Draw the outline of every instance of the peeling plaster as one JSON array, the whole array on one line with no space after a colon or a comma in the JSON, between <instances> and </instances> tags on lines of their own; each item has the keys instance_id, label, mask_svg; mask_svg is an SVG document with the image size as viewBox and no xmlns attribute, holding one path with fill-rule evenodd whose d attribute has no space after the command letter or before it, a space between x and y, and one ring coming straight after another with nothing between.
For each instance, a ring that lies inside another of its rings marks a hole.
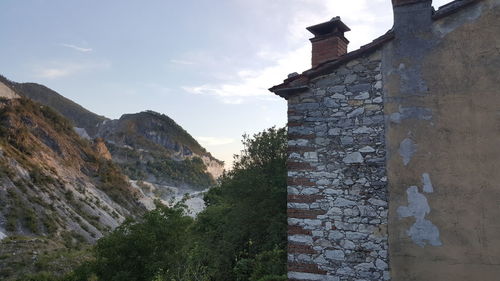
<instances>
[{"instance_id":1,"label":"peeling plaster","mask_svg":"<svg viewBox=\"0 0 500 281\"><path fill-rule=\"evenodd\" d=\"M434 25L434 30L436 34L442 38L459 27L461 27L466 22L474 21L480 17L483 9L482 5L477 5L472 8L472 12L468 13L461 13L453 20L447 20L442 23Z\"/></svg>"},{"instance_id":2,"label":"peeling plaster","mask_svg":"<svg viewBox=\"0 0 500 281\"><path fill-rule=\"evenodd\" d=\"M399 152L399 153L403 160L403 163L406 167L411 160L413 156L416 152L417 151L416 144L410 138L406 138L400 143Z\"/></svg>"},{"instance_id":3,"label":"peeling plaster","mask_svg":"<svg viewBox=\"0 0 500 281\"><path fill-rule=\"evenodd\" d=\"M424 173L423 175L422 173L423 190L424 192L429 193L433 193L433 186L428 173Z\"/></svg>"},{"instance_id":4,"label":"peeling plaster","mask_svg":"<svg viewBox=\"0 0 500 281\"><path fill-rule=\"evenodd\" d=\"M403 121L408 119L425 120L427 121L432 119L432 110L428 108L422 107L405 107L399 106L399 111L391 114L390 117L390 121L394 123L400 124Z\"/></svg>"},{"instance_id":5,"label":"peeling plaster","mask_svg":"<svg viewBox=\"0 0 500 281\"><path fill-rule=\"evenodd\" d=\"M400 219L409 217L413 217L417 220L406 232L408 236L410 236L414 243L422 247L423 247L427 244L434 246L441 246L442 244L440 237L439 229L429 220L425 219L426 215L428 215L431 210L426 197L421 193L419 191L417 186L410 186L406 191L408 199L408 206L400 206L397 210ZM428 173L424 173L422 176L424 192L431 193L433 192L433 187Z\"/></svg>"}]
</instances>

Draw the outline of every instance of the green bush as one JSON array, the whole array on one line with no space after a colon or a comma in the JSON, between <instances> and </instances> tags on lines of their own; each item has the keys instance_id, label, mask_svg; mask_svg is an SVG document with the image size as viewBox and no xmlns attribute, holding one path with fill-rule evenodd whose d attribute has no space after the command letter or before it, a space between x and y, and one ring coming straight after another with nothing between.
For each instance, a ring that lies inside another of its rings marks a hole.
<instances>
[{"instance_id":1,"label":"green bush","mask_svg":"<svg viewBox=\"0 0 500 281\"><path fill-rule=\"evenodd\" d=\"M217 186L211 189L205 197L207 208L194 219L185 215L182 205L169 208L157 203L157 208L147 213L138 221L128 220L108 235L98 241L94 249L95 260L82 265L69 275L65 281L86 281L91 280L114 281L190 281L194 280L207 281L286 281L286 164L286 130L273 128L251 137L246 136L243 142L246 150L237 158L233 170L224 175Z\"/></svg>"}]
</instances>

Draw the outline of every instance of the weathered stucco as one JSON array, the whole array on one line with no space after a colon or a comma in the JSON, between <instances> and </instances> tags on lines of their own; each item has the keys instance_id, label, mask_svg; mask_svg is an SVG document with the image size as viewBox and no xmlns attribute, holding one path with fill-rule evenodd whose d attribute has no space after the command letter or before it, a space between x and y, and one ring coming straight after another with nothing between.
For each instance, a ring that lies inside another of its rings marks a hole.
<instances>
[{"instance_id":1,"label":"weathered stucco","mask_svg":"<svg viewBox=\"0 0 500 281\"><path fill-rule=\"evenodd\" d=\"M408 7L403 6L395 9L396 17L395 39L384 47L383 65L385 100L388 181L389 185L389 251L392 280L455 280L498 280L500 275L500 153L499 145L500 131L500 0L483 0L468 6L456 13L432 22L426 9L429 3L422 3ZM414 20L415 15L426 18Z\"/></svg>"}]
</instances>

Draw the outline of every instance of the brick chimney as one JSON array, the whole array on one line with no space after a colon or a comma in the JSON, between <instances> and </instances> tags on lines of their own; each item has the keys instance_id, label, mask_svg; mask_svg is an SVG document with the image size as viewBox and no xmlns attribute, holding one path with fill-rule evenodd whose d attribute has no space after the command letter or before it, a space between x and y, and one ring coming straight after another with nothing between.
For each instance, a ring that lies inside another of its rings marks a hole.
<instances>
[{"instance_id":1,"label":"brick chimney","mask_svg":"<svg viewBox=\"0 0 500 281\"><path fill-rule=\"evenodd\" d=\"M312 42L312 68L324 62L336 59L341 56L347 53L347 46L349 42L344 36L344 32L351 31L341 20L340 17L333 17L330 21L308 27L307 30L314 34L314 37L309 40Z\"/></svg>"}]
</instances>

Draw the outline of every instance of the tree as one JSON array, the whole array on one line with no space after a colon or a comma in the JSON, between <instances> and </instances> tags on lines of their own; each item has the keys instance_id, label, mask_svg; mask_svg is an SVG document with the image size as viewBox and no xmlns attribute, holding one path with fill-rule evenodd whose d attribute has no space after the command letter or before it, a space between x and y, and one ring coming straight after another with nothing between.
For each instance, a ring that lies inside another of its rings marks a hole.
<instances>
[{"instance_id":1,"label":"tree","mask_svg":"<svg viewBox=\"0 0 500 281\"><path fill-rule=\"evenodd\" d=\"M120 281L124 280L133 281L151 281L159 275L164 276L169 280L180 280L186 262L185 258L184 249L189 243L188 227L192 224L193 220L184 214L182 207L169 208L157 202L156 209L147 213L139 223L129 220L116 229L109 235L99 240L95 248L95 261L81 267L74 273L81 276L74 280L87 280L90 275L96 275L98 280Z\"/></svg>"},{"instance_id":2,"label":"tree","mask_svg":"<svg viewBox=\"0 0 500 281\"><path fill-rule=\"evenodd\" d=\"M245 135L243 140L244 148L241 155L236 157L233 170L223 175L218 186L211 189L205 197L207 208L199 215L193 227L193 234L201 246L196 248L195 254L207 267L207 273L210 279L219 281L248 280L259 280L267 276L275 276L275 279L262 279L263 280L280 280L286 272L286 161L286 130L272 128L251 137Z\"/></svg>"},{"instance_id":3,"label":"tree","mask_svg":"<svg viewBox=\"0 0 500 281\"><path fill-rule=\"evenodd\" d=\"M171 208L158 204L156 209L147 213L139 222L127 221L109 235L99 240L94 250L95 261L80 266L64 281L83 281L96 280L116 281L121 280L138 281L286 281L286 248L287 242L286 231L287 227L286 212L286 130L272 128L251 137L245 135L243 140L244 148L240 156L236 156L233 170L223 175L216 186L210 189L205 198L207 207L195 220L185 215L183 208L178 206Z\"/></svg>"}]
</instances>

